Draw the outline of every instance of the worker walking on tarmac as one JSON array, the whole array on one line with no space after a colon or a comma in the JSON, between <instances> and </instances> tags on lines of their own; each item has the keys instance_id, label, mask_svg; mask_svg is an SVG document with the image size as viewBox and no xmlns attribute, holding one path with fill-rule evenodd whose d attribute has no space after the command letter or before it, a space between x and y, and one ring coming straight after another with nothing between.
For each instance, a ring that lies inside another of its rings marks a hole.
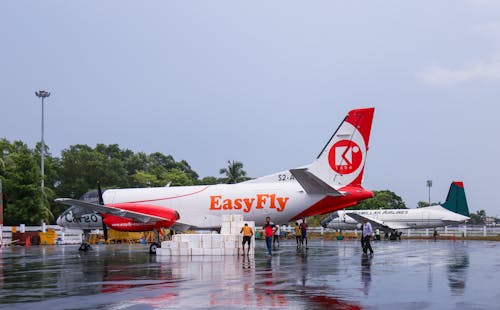
<instances>
[{"instance_id":1,"label":"worker walking on tarmac","mask_svg":"<svg viewBox=\"0 0 500 310\"><path fill-rule=\"evenodd\" d=\"M366 254L369 249L371 255L372 253L373 255L373 250L370 243L370 240L372 236L373 232L371 224L368 220L369 219L365 219L364 221L362 233L362 241L361 239L363 253Z\"/></svg>"},{"instance_id":2,"label":"worker walking on tarmac","mask_svg":"<svg viewBox=\"0 0 500 310\"><path fill-rule=\"evenodd\" d=\"M241 227L240 233L243 233L243 242L242 240L243 255L245 255L245 243L249 244L248 245L247 254L249 254L251 243L251 239L253 235L253 231L251 227L250 228L246 222L242 228Z\"/></svg>"},{"instance_id":3,"label":"worker walking on tarmac","mask_svg":"<svg viewBox=\"0 0 500 310\"><path fill-rule=\"evenodd\" d=\"M270 221L270 217L266 217L266 221L263 227L264 230L266 243L269 256L273 255L272 254L272 240L274 232L274 228L275 224Z\"/></svg>"},{"instance_id":4,"label":"worker walking on tarmac","mask_svg":"<svg viewBox=\"0 0 500 310\"><path fill-rule=\"evenodd\" d=\"M294 230L296 239L297 247L298 249L302 244L302 235L300 227L297 221L295 224Z\"/></svg>"},{"instance_id":5,"label":"worker walking on tarmac","mask_svg":"<svg viewBox=\"0 0 500 310\"><path fill-rule=\"evenodd\" d=\"M277 242L279 248L280 244L280 225L275 225L273 237L273 248L276 249L276 244Z\"/></svg>"},{"instance_id":6,"label":"worker walking on tarmac","mask_svg":"<svg viewBox=\"0 0 500 310\"><path fill-rule=\"evenodd\" d=\"M308 226L305 221L305 217L304 219L303 217L302 222L300 225L301 233L302 240L301 241L303 246L305 240L305 245L307 250L308 248L307 232Z\"/></svg>"}]
</instances>

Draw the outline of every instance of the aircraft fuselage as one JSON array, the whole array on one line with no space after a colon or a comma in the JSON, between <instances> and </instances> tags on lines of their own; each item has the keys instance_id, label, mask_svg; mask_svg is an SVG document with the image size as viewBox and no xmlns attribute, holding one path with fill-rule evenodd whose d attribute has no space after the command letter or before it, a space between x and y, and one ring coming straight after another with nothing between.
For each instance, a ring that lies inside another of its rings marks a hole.
<instances>
[{"instance_id":1,"label":"aircraft fuselage","mask_svg":"<svg viewBox=\"0 0 500 310\"><path fill-rule=\"evenodd\" d=\"M424 228L432 228L458 224L463 223L469 219L469 218L445 209L440 206L433 206L417 209L394 209L372 210L347 210L337 211L338 217L332 220L326 227L336 229L352 229L361 228L360 223L347 214L353 213L368 217L379 221L385 225L395 229ZM376 224L371 226L377 227Z\"/></svg>"}]
</instances>

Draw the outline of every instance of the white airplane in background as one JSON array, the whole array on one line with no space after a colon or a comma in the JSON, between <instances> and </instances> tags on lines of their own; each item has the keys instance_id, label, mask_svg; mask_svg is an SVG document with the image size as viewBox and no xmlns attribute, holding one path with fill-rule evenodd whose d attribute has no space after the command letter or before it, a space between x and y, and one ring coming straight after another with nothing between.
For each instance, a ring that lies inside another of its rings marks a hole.
<instances>
[{"instance_id":1,"label":"white airplane in background","mask_svg":"<svg viewBox=\"0 0 500 310\"><path fill-rule=\"evenodd\" d=\"M214 185L119 189L109 189L99 196L100 203L64 198L55 199L58 202L99 214L104 225L116 230L127 231L159 231L163 228L173 227L177 230L194 229L220 229L222 222L221 216L225 214L243 214L245 219L255 221L257 225L263 224L266 217L270 216L275 223L285 223L309 216L320 214L324 214L355 205L362 200L373 197L373 193L364 189L361 184L363 175L374 112L374 108L365 108L350 111L317 157L311 164L236 184L222 184ZM155 252L160 242L151 244L150 251Z\"/></svg>"},{"instance_id":2,"label":"white airplane in background","mask_svg":"<svg viewBox=\"0 0 500 310\"><path fill-rule=\"evenodd\" d=\"M468 206L465 194L463 182L452 182L445 202L440 205L436 205L414 209L389 209L367 210L347 210L337 211L321 221L321 225L326 228L346 230L360 228L365 219L369 221L374 229L378 228L386 232L394 232L397 230L419 228L433 228L464 223L470 219Z\"/></svg>"}]
</instances>

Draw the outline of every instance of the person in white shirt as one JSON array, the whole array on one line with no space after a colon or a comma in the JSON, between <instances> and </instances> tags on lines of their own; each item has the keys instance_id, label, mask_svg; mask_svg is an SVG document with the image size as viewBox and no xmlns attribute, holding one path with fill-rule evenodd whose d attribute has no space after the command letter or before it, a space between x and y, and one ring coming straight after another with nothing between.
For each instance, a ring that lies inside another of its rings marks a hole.
<instances>
[{"instance_id":1,"label":"person in white shirt","mask_svg":"<svg viewBox=\"0 0 500 310\"><path fill-rule=\"evenodd\" d=\"M276 248L276 242L278 245L279 248L280 240L280 225L275 225L273 237L273 248Z\"/></svg>"},{"instance_id":2,"label":"person in white shirt","mask_svg":"<svg viewBox=\"0 0 500 310\"><path fill-rule=\"evenodd\" d=\"M361 244L362 242L362 249L364 254L367 254L368 249L372 255L374 251L371 246L370 242L373 232L373 230L370 222L366 219L365 220L363 226Z\"/></svg>"}]
</instances>

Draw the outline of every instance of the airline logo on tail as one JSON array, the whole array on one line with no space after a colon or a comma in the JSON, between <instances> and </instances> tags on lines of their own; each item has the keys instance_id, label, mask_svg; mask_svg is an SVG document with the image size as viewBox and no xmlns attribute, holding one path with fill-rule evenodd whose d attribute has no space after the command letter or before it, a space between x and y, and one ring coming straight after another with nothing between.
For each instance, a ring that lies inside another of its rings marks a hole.
<instances>
[{"instance_id":1,"label":"airline logo on tail","mask_svg":"<svg viewBox=\"0 0 500 310\"><path fill-rule=\"evenodd\" d=\"M328 159L330 165L333 170L339 173L345 174L349 174L353 172L358 169L361 165L363 161L363 153L360 148L355 142L347 140L342 140L334 144L330 151Z\"/></svg>"}]
</instances>

